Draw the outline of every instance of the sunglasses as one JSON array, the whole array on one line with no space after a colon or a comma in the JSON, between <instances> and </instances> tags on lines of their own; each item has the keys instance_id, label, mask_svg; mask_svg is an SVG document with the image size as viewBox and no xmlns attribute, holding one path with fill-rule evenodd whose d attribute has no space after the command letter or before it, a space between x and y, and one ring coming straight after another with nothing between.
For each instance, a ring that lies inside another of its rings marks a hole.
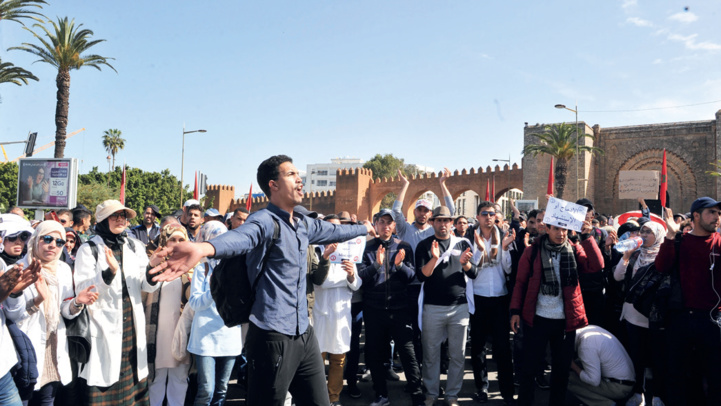
<instances>
[{"instance_id":1,"label":"sunglasses","mask_svg":"<svg viewBox=\"0 0 721 406\"><path fill-rule=\"evenodd\" d=\"M493 211L481 211L480 214L484 216L495 216L496 213Z\"/></svg>"},{"instance_id":2,"label":"sunglasses","mask_svg":"<svg viewBox=\"0 0 721 406\"><path fill-rule=\"evenodd\" d=\"M50 244L54 241L55 241L56 247L61 248L66 244L66 241L60 238L55 239L52 235L46 235L41 237L43 242L46 244Z\"/></svg>"},{"instance_id":3,"label":"sunglasses","mask_svg":"<svg viewBox=\"0 0 721 406\"><path fill-rule=\"evenodd\" d=\"M120 218L125 219L127 219L127 215L125 211L121 211L111 214L108 218L115 221L116 221Z\"/></svg>"},{"instance_id":4,"label":"sunglasses","mask_svg":"<svg viewBox=\"0 0 721 406\"><path fill-rule=\"evenodd\" d=\"M13 243L17 241L19 237L22 242L26 242L30 239L31 233L26 231L22 232L17 235L10 237L5 237L6 240Z\"/></svg>"}]
</instances>

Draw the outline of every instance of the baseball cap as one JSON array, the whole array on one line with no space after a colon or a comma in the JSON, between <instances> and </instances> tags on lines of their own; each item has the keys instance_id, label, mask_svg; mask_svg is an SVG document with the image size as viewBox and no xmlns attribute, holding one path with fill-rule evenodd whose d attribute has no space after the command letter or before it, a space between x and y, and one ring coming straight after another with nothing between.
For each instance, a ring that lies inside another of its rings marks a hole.
<instances>
[{"instance_id":1,"label":"baseball cap","mask_svg":"<svg viewBox=\"0 0 721 406\"><path fill-rule=\"evenodd\" d=\"M193 205L200 205L200 203L198 200L194 199L189 199L184 203L183 207L187 207Z\"/></svg>"},{"instance_id":2,"label":"baseball cap","mask_svg":"<svg viewBox=\"0 0 721 406\"><path fill-rule=\"evenodd\" d=\"M721 202L715 200L709 197L702 197L697 199L692 203L690 212L692 213L699 210L706 208L715 207L721 207Z\"/></svg>"},{"instance_id":3,"label":"baseball cap","mask_svg":"<svg viewBox=\"0 0 721 406\"><path fill-rule=\"evenodd\" d=\"M425 207L429 210L433 210L431 201L430 201L426 199L419 199L416 203L415 208L417 208L420 206Z\"/></svg>"},{"instance_id":4,"label":"baseball cap","mask_svg":"<svg viewBox=\"0 0 721 406\"><path fill-rule=\"evenodd\" d=\"M383 216L387 215L390 216L391 220L394 221L392 210L385 208L383 209L382 209L377 213L373 216L374 221L376 221Z\"/></svg>"},{"instance_id":5,"label":"baseball cap","mask_svg":"<svg viewBox=\"0 0 721 406\"><path fill-rule=\"evenodd\" d=\"M210 208L206 210L204 214L204 217L218 217L222 216L217 209L213 208Z\"/></svg>"}]
</instances>

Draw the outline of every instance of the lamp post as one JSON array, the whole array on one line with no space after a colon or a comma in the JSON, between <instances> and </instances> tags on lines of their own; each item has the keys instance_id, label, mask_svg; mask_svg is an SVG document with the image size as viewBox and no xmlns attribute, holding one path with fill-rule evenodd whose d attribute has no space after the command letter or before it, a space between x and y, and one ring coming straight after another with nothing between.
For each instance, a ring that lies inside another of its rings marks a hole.
<instances>
[{"instance_id":1,"label":"lamp post","mask_svg":"<svg viewBox=\"0 0 721 406\"><path fill-rule=\"evenodd\" d=\"M578 123L578 111L577 104L575 105L575 109L571 109L562 104L556 104L554 107L558 109L565 109L574 113L575 114L576 134L576 188L576 200L580 199L579 198L579 139L580 137Z\"/></svg>"},{"instance_id":2,"label":"lamp post","mask_svg":"<svg viewBox=\"0 0 721 406\"><path fill-rule=\"evenodd\" d=\"M310 197L310 206L309 210L312 211L313 203L313 192L312 194L313 177L312 175L316 174L316 171L315 170L311 170L310 175L309 193Z\"/></svg>"},{"instance_id":3,"label":"lamp post","mask_svg":"<svg viewBox=\"0 0 721 406\"><path fill-rule=\"evenodd\" d=\"M507 192L508 198L509 200L511 197L510 193L511 189L510 173L511 165L511 159L510 154L509 152L509 157L506 161L506 159L494 159L491 161L498 162L507 162L508 164L508 174L507 178L508 182L508 188Z\"/></svg>"},{"instance_id":4,"label":"lamp post","mask_svg":"<svg viewBox=\"0 0 721 406\"><path fill-rule=\"evenodd\" d=\"M108 155L107 158L109 169L108 168L107 183L108 188L109 186L109 180L111 169L111 159L112 159L111 155Z\"/></svg>"},{"instance_id":5,"label":"lamp post","mask_svg":"<svg viewBox=\"0 0 721 406\"><path fill-rule=\"evenodd\" d=\"M183 204L183 192L184 158L184 145L185 135L198 132L200 133L204 133L207 131L203 129L189 131L185 131L185 125L183 125L182 149L181 158L181 169L180 192L180 208Z\"/></svg>"}]
</instances>

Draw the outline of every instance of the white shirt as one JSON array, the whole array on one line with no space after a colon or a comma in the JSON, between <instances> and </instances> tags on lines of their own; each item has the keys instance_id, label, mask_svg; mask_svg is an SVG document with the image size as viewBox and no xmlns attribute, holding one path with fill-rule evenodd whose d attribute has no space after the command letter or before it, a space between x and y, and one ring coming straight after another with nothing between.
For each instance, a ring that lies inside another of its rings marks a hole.
<instances>
[{"instance_id":1,"label":"white shirt","mask_svg":"<svg viewBox=\"0 0 721 406\"><path fill-rule=\"evenodd\" d=\"M649 319L636 310L632 303L624 302L622 308L621 320L625 320L634 325L639 327L648 328L649 326ZM627 272L628 262L624 262L623 258L617 265L614 271L614 279L617 281L623 281ZM636 274L638 267L634 266L632 277Z\"/></svg>"},{"instance_id":2,"label":"white shirt","mask_svg":"<svg viewBox=\"0 0 721 406\"><path fill-rule=\"evenodd\" d=\"M326 280L320 286L316 285L314 289L315 295L315 304L313 310L314 328L321 352L327 352L333 354L344 354L350 350L351 330L351 300L353 293L360 288L362 281L358 275L355 264L353 264L354 279L352 283L347 281L348 274L342 269L342 265L337 263L331 263Z\"/></svg>"},{"instance_id":3,"label":"white shirt","mask_svg":"<svg viewBox=\"0 0 721 406\"><path fill-rule=\"evenodd\" d=\"M620 341L608 331L598 326L590 325L576 331L575 345L583 370L579 376L582 381L592 386L598 386L603 378L611 378L631 381L635 379L635 374L632 361Z\"/></svg>"},{"instance_id":4,"label":"white shirt","mask_svg":"<svg viewBox=\"0 0 721 406\"><path fill-rule=\"evenodd\" d=\"M506 283L505 274L510 274L511 270L511 256L509 251L503 251L501 241L498 242L498 252L497 257L501 257L498 263L484 267L478 266L478 275L473 281L473 292L475 296L492 297L496 297L503 296L508 294ZM480 238L484 243L486 252L490 253L493 246L491 240L493 238L485 239L481 233ZM502 234L499 231L499 236ZM477 231L480 233L480 229Z\"/></svg>"}]
</instances>

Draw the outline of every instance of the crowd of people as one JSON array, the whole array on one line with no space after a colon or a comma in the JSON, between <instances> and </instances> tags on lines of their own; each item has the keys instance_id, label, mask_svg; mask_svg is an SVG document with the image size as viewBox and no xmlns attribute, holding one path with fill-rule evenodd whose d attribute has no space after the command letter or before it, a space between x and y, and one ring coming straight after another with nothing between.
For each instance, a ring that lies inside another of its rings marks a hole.
<instances>
[{"instance_id":1,"label":"crowd of people","mask_svg":"<svg viewBox=\"0 0 721 406\"><path fill-rule=\"evenodd\" d=\"M662 218L651 214L641 198L642 215L618 224L618 216L599 215L589 198L575 202L588 210L580 232L544 223L544 209L521 213L511 204L512 213L506 218L497 202L480 202L474 219L456 215L453 199L445 184L450 171L439 178L444 201L437 208L425 198L414 202L413 222L407 221L402 210L409 182L399 170L402 186L392 207L382 209L361 223L353 213L321 214L302 208L303 183L290 157L277 154L259 165L256 179L269 199L268 208L251 213L241 207L224 216L215 209L204 210L196 200L187 200L180 211L164 217L153 204L144 207L139 225L129 226L138 213L115 199L102 202L93 212L84 207L58 211L53 219L30 223L16 210L0 215L0 405L223 405L234 366L246 387L248 405L340 405L342 391L352 398L361 398L361 333L365 331L365 364L372 380L371 406L390 406L387 379L397 379L395 355L399 357L406 382L405 390L413 405L460 404L466 349L469 341L475 403L489 402L488 341L496 367L499 393L506 405L721 405L721 272L714 267L721 250L721 203L705 196L694 201L687 215L675 214L665 207ZM248 323L229 327L216 306L210 286L220 260L244 255L249 280L256 288ZM367 239L360 259L348 258L347 242L361 237ZM548 389L548 400L536 397L538 387Z\"/></svg>"}]
</instances>

